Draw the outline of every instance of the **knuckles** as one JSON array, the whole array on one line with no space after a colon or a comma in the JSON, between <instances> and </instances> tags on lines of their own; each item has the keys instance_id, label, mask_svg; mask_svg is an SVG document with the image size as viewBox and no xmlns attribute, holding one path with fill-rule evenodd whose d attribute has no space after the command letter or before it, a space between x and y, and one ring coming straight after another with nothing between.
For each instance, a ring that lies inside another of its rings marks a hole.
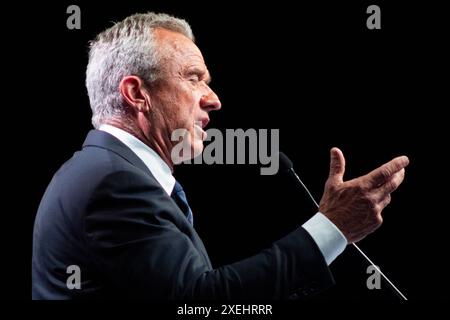
<instances>
[{"instance_id":1,"label":"knuckles","mask_svg":"<svg viewBox=\"0 0 450 320\"><path fill-rule=\"evenodd\" d=\"M390 170L387 168L385 168L380 171L380 175L383 181L385 181L389 179L392 174Z\"/></svg>"},{"instance_id":2,"label":"knuckles","mask_svg":"<svg viewBox=\"0 0 450 320\"><path fill-rule=\"evenodd\" d=\"M369 212L373 214L377 214L379 211L379 207L377 202L374 197L367 194L360 198L363 205Z\"/></svg>"},{"instance_id":3,"label":"knuckles","mask_svg":"<svg viewBox=\"0 0 450 320\"><path fill-rule=\"evenodd\" d=\"M383 222L383 218L381 214L377 214L379 215L376 215L374 222L375 222L375 227L377 227L381 226L381 225Z\"/></svg>"}]
</instances>

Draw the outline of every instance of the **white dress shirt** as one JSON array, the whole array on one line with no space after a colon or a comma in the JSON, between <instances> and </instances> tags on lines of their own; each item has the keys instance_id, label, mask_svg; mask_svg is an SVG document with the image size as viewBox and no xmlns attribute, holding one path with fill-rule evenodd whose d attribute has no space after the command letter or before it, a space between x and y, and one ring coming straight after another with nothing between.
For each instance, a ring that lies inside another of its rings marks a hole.
<instances>
[{"instance_id":1,"label":"white dress shirt","mask_svg":"<svg viewBox=\"0 0 450 320\"><path fill-rule=\"evenodd\" d=\"M133 151L144 163L164 190L170 196L175 185L175 181L170 168L155 151L134 136L123 130L107 124L100 125L99 130L104 131L109 133L118 139ZM347 241L345 237L337 227L322 213L318 212L306 222L302 226L311 236L318 246L328 265L340 254L343 252L347 245Z\"/></svg>"},{"instance_id":2,"label":"white dress shirt","mask_svg":"<svg viewBox=\"0 0 450 320\"><path fill-rule=\"evenodd\" d=\"M175 185L175 179L172 174L170 167L166 164L156 152L137 138L129 133L123 130L113 126L105 124L102 124L99 129L100 130L111 134L123 143L135 153L144 163L148 168L158 182L169 196L170 196Z\"/></svg>"}]
</instances>

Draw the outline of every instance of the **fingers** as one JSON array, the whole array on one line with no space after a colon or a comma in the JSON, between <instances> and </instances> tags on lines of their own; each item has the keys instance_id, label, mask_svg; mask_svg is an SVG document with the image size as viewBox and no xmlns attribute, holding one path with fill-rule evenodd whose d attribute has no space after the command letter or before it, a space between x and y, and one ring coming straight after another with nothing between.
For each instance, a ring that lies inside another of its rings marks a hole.
<instances>
[{"instance_id":1,"label":"fingers","mask_svg":"<svg viewBox=\"0 0 450 320\"><path fill-rule=\"evenodd\" d=\"M341 151L336 148L331 149L330 174L326 184L324 194L320 203L320 211L324 213L343 233L346 237L349 243L358 241L380 226L383 220L382 215L382 211L391 202L391 193L397 189L399 185L404 181L405 169L410 160L405 156L399 157L394 159L366 175L346 182L342 182L345 169L345 160ZM339 185L332 182L341 182Z\"/></svg>"},{"instance_id":2,"label":"fingers","mask_svg":"<svg viewBox=\"0 0 450 320\"><path fill-rule=\"evenodd\" d=\"M395 158L389 162L374 170L365 176L367 179L369 184L368 187L372 188L376 188L386 183L391 180L393 175L400 171L408 165L409 161L408 157L404 156L399 157Z\"/></svg>"},{"instance_id":3,"label":"fingers","mask_svg":"<svg viewBox=\"0 0 450 320\"><path fill-rule=\"evenodd\" d=\"M330 163L329 180L333 182L334 183L342 183L345 170L345 159L343 154L341 150L335 147L330 150Z\"/></svg>"},{"instance_id":4,"label":"fingers","mask_svg":"<svg viewBox=\"0 0 450 320\"><path fill-rule=\"evenodd\" d=\"M389 193L388 195L384 197L384 198L379 204L381 210L383 210L391 201L391 196Z\"/></svg>"},{"instance_id":5,"label":"fingers","mask_svg":"<svg viewBox=\"0 0 450 320\"><path fill-rule=\"evenodd\" d=\"M391 193L397 189L399 185L403 182L405 174L405 169L402 169L392 176L392 179L387 182L379 188L375 189L375 194L373 199L378 199L375 202L381 212L391 201Z\"/></svg>"},{"instance_id":6,"label":"fingers","mask_svg":"<svg viewBox=\"0 0 450 320\"><path fill-rule=\"evenodd\" d=\"M405 173L405 169L402 169L392 176L392 179L385 183L385 184L374 190L375 194L374 193L374 198L380 207L381 211L382 210L390 203L391 199L391 193L396 190L403 181L404 179Z\"/></svg>"},{"instance_id":7,"label":"fingers","mask_svg":"<svg viewBox=\"0 0 450 320\"><path fill-rule=\"evenodd\" d=\"M378 193L383 197L384 197L396 190L403 181L405 176L405 169L401 169L401 170L394 174L390 180L378 188L376 191Z\"/></svg>"}]
</instances>

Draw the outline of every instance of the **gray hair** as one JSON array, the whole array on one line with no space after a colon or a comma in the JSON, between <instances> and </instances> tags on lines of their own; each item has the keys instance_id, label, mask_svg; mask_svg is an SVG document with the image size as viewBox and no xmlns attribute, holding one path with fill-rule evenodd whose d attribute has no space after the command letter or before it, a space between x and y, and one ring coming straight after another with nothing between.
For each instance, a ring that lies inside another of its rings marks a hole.
<instances>
[{"instance_id":1,"label":"gray hair","mask_svg":"<svg viewBox=\"0 0 450 320\"><path fill-rule=\"evenodd\" d=\"M148 83L155 81L161 73L161 58L153 34L154 29L161 28L180 33L194 41L194 37L190 26L186 21L166 14L158 14L150 12L143 14L134 14L115 24L111 27L97 35L96 39L90 42L89 60L86 73L86 85L92 111L92 124L96 129L109 118L126 116L127 107L119 90L119 85L124 76L134 75L139 77Z\"/></svg>"}]
</instances>

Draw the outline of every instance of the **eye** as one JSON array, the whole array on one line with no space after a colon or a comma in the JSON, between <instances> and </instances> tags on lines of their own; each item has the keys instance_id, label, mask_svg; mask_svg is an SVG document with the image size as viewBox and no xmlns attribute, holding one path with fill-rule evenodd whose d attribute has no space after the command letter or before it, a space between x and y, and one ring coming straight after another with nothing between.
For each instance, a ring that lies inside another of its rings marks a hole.
<instances>
[{"instance_id":1,"label":"eye","mask_svg":"<svg viewBox=\"0 0 450 320\"><path fill-rule=\"evenodd\" d=\"M188 80L193 83L198 83L200 79L199 75L195 74L193 74L189 76Z\"/></svg>"}]
</instances>

